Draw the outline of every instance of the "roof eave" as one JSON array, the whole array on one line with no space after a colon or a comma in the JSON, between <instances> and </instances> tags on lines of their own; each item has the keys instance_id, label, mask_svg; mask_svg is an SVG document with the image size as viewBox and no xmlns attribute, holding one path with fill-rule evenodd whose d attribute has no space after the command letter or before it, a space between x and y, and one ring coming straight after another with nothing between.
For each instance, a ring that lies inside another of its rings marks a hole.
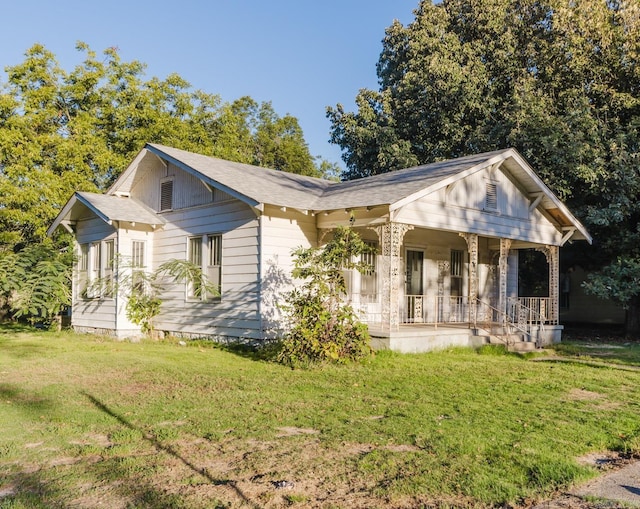
<instances>
[{"instance_id":1,"label":"roof eave","mask_svg":"<svg viewBox=\"0 0 640 509\"><path fill-rule=\"evenodd\" d=\"M262 210L264 204L229 187L204 175L200 172L178 159L166 153L157 147L150 144L146 144L144 149L165 160L175 165L184 171L208 184L217 188L252 207L257 210Z\"/></svg>"},{"instance_id":2,"label":"roof eave","mask_svg":"<svg viewBox=\"0 0 640 509\"><path fill-rule=\"evenodd\" d=\"M510 156L523 168L538 187L545 195L563 215L575 230L581 234L583 238L576 237L575 233L564 242L575 236L577 240L585 240L592 245L592 237L582 223L573 215L562 201L560 201L547 185L541 180L528 163L516 150L510 148Z\"/></svg>"},{"instance_id":3,"label":"roof eave","mask_svg":"<svg viewBox=\"0 0 640 509\"><path fill-rule=\"evenodd\" d=\"M407 196L389 205L391 211L396 210L412 202L469 176L485 168L502 162L511 156L511 152L516 152L512 149L508 149L481 162L465 170L445 178L417 192Z\"/></svg>"}]
</instances>

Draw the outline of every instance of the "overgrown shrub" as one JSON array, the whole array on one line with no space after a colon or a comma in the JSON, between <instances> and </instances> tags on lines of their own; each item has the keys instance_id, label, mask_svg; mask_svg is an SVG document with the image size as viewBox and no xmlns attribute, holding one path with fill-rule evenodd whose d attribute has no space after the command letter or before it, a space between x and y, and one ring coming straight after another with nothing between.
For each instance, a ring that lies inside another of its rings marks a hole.
<instances>
[{"instance_id":1,"label":"overgrown shrub","mask_svg":"<svg viewBox=\"0 0 640 509\"><path fill-rule=\"evenodd\" d=\"M360 261L360 255L373 249L363 242L359 235L350 228L340 227L335 232L333 239L322 248L299 248L294 251L294 268L291 275L296 279L300 279L304 282L286 295L284 308L287 312L291 322L289 331L282 342L278 360L287 365L298 366L321 362L347 362L361 359L371 354L370 339L367 326L359 321L351 306L346 301L347 292L344 271L353 269L363 272L369 268L367 264Z\"/></svg>"}]
</instances>

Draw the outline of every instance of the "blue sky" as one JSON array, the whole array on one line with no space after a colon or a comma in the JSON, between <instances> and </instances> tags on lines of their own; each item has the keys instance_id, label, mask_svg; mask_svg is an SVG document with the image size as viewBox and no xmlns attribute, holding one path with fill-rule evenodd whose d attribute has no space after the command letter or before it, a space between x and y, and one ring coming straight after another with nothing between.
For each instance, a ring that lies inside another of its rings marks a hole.
<instances>
[{"instance_id":1,"label":"blue sky","mask_svg":"<svg viewBox=\"0 0 640 509\"><path fill-rule=\"evenodd\" d=\"M410 23L420 0L188 0L170 2L163 0L14 0L3 3L0 36L0 82L6 82L5 67L23 62L26 50L37 41L53 52L64 69L69 70L82 61L82 54L75 50L76 41L84 41L99 54L107 47L118 47L123 61L138 60L147 64L146 76L163 78L175 71L195 88L218 94L227 102L247 94L259 102L270 100L279 116L288 113L298 118L312 153L342 165L339 148L328 143L330 125L325 116L326 106L342 103L349 110L354 110L354 99L360 88L377 88L375 69L385 28L397 19L404 24Z\"/></svg>"}]
</instances>

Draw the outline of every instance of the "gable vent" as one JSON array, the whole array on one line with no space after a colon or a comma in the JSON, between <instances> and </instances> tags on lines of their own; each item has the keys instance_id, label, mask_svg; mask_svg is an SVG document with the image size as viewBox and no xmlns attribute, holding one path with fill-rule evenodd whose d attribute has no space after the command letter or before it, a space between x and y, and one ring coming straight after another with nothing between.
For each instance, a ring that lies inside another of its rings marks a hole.
<instances>
[{"instance_id":1,"label":"gable vent","mask_svg":"<svg viewBox=\"0 0 640 509\"><path fill-rule=\"evenodd\" d=\"M173 206L173 180L169 180L161 183L160 211L172 210Z\"/></svg>"},{"instance_id":2,"label":"gable vent","mask_svg":"<svg viewBox=\"0 0 640 509\"><path fill-rule=\"evenodd\" d=\"M486 186L485 209L490 210L497 210L498 206L497 199L497 184L489 182L485 184Z\"/></svg>"}]
</instances>

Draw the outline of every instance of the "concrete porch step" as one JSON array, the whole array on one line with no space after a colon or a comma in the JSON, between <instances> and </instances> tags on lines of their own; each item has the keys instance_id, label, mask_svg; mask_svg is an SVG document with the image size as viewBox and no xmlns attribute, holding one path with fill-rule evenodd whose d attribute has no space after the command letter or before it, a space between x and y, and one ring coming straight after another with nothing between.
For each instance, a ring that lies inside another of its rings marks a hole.
<instances>
[{"instance_id":1,"label":"concrete porch step","mask_svg":"<svg viewBox=\"0 0 640 509\"><path fill-rule=\"evenodd\" d=\"M494 335L474 335L470 336L471 343L475 348L484 345L502 345L506 346L508 351L513 352L527 352L537 350L535 342L529 341L525 341L523 334L510 334L512 335L498 337Z\"/></svg>"}]
</instances>

